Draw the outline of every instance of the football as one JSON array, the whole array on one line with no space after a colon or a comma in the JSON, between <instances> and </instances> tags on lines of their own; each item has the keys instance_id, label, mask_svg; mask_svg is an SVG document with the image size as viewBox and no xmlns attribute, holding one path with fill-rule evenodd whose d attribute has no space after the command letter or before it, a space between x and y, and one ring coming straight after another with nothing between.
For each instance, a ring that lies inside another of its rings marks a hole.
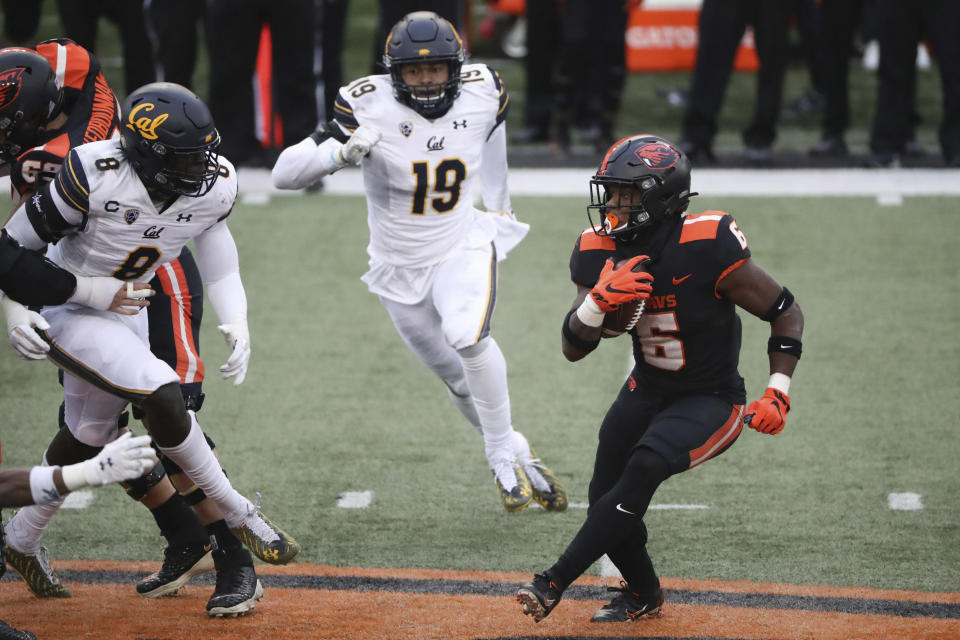
<instances>
[{"instance_id":1,"label":"football","mask_svg":"<svg viewBox=\"0 0 960 640\"><path fill-rule=\"evenodd\" d=\"M632 330L641 317L646 302L638 299L633 301L623 304L619 308L605 314L604 321L602 325L601 338L611 338L616 337ZM621 268L627 261L627 259L616 262L615 269Z\"/></svg>"}]
</instances>

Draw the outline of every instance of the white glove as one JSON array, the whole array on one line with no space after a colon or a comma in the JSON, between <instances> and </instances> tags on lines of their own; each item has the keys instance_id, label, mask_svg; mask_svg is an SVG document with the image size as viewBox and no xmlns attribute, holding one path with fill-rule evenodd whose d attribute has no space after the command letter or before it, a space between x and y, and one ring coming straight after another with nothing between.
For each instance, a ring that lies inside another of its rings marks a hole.
<instances>
[{"instance_id":1,"label":"white glove","mask_svg":"<svg viewBox=\"0 0 960 640\"><path fill-rule=\"evenodd\" d=\"M19 303L3 295L0 304L5 314L10 343L14 350L23 358L29 360L40 360L45 359L50 346L34 331L34 327L45 331L51 327L41 315L28 309Z\"/></svg>"},{"instance_id":2,"label":"white glove","mask_svg":"<svg viewBox=\"0 0 960 640\"><path fill-rule=\"evenodd\" d=\"M98 455L83 462L62 467L62 477L67 489L71 491L87 486L99 486L138 478L155 466L157 462L156 454L150 445L150 435L134 436L128 431L103 447Z\"/></svg>"},{"instance_id":3,"label":"white glove","mask_svg":"<svg viewBox=\"0 0 960 640\"><path fill-rule=\"evenodd\" d=\"M101 310L112 310L116 305L116 297L122 286L126 287L125 298L132 300L141 300L154 294L150 288L135 290L134 283L129 282L125 283L110 276L86 276L76 275L77 285L74 293L66 302L75 303Z\"/></svg>"},{"instance_id":4,"label":"white glove","mask_svg":"<svg viewBox=\"0 0 960 640\"><path fill-rule=\"evenodd\" d=\"M229 323L220 325L217 328L224 337L228 346L233 351L225 364L218 368L225 379L233 378L233 386L239 386L245 379L251 352L248 326L245 318L239 317Z\"/></svg>"},{"instance_id":5,"label":"white glove","mask_svg":"<svg viewBox=\"0 0 960 640\"><path fill-rule=\"evenodd\" d=\"M354 165L358 165L363 157L379 142L382 137L382 133L376 129L367 125L360 125L344 145L335 152L336 160L342 165L350 164Z\"/></svg>"}]
</instances>

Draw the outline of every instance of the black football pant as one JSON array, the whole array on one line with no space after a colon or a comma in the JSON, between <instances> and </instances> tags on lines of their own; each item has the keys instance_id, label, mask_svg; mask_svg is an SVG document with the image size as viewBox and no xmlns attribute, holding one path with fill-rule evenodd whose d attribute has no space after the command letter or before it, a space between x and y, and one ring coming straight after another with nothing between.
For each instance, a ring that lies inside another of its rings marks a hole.
<instances>
[{"instance_id":1,"label":"black football pant","mask_svg":"<svg viewBox=\"0 0 960 640\"><path fill-rule=\"evenodd\" d=\"M631 378L623 387L603 421L589 493L590 506L586 521L558 561L547 571L553 580L564 589L604 554L608 555L634 592L650 596L660 584L645 548L647 534L643 519L655 491L669 476L686 470L722 453L735 441L741 431L743 406L713 394L674 396L653 392L633 383Z\"/></svg>"}]
</instances>

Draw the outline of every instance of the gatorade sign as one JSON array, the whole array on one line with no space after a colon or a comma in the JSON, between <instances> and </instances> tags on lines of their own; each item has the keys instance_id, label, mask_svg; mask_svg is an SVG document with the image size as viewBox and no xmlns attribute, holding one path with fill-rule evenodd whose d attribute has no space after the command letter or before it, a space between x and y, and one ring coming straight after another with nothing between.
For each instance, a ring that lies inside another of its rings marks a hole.
<instances>
[{"instance_id":1,"label":"gatorade sign","mask_svg":"<svg viewBox=\"0 0 960 640\"><path fill-rule=\"evenodd\" d=\"M701 0L645 0L630 12L626 32L626 68L632 72L693 70L695 61L698 41L698 23ZM748 27L735 57L734 68L741 71L755 71L759 66L754 46L752 29Z\"/></svg>"}]
</instances>

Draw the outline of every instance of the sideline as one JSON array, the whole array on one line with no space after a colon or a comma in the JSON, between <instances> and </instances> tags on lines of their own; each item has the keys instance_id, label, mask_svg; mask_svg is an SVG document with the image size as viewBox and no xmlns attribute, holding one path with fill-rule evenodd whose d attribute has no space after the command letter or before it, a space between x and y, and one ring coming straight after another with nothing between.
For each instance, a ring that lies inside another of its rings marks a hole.
<instances>
[{"instance_id":1,"label":"sideline","mask_svg":"<svg viewBox=\"0 0 960 640\"><path fill-rule=\"evenodd\" d=\"M826 196L859 196L876 197L933 195L960 196L960 170L954 169L775 169L767 170L745 169L694 169L692 176L693 191L712 196L774 196L797 197ZM595 167L553 169L513 168L509 170L508 182L511 196L589 196L588 182ZM297 195L304 192L274 189L268 169L242 169L238 170L241 195ZM360 170L350 167L324 178L323 194L340 195L363 195L363 183Z\"/></svg>"}]
</instances>

